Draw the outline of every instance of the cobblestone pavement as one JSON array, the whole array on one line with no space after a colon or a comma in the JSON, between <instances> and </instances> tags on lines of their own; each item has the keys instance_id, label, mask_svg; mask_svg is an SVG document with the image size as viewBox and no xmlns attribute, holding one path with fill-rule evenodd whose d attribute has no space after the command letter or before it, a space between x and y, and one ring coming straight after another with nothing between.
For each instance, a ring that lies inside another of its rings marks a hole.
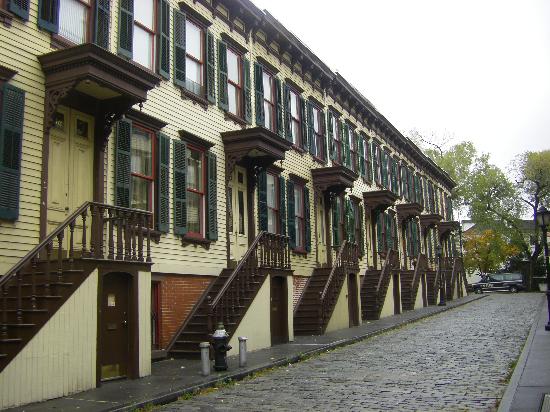
<instances>
[{"instance_id":1,"label":"cobblestone pavement","mask_svg":"<svg viewBox=\"0 0 550 412\"><path fill-rule=\"evenodd\" d=\"M377 410L456 411L493 410L506 387L505 381L510 363L518 357L541 302L541 294L493 294L486 298L346 347L341 348L297 364L287 366L209 393L166 405L162 411L350 411Z\"/></svg>"}]
</instances>

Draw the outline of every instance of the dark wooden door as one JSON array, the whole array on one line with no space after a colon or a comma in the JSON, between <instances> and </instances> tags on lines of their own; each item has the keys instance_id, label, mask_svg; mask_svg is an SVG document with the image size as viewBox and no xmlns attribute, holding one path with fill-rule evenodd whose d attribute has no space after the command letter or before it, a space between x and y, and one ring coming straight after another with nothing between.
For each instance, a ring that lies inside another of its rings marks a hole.
<instances>
[{"instance_id":1,"label":"dark wooden door","mask_svg":"<svg viewBox=\"0 0 550 412\"><path fill-rule=\"evenodd\" d=\"M399 274L395 273L394 275L393 273L393 286L394 308L394 314L400 314L401 312L400 291L400 281Z\"/></svg>"},{"instance_id":2,"label":"dark wooden door","mask_svg":"<svg viewBox=\"0 0 550 412\"><path fill-rule=\"evenodd\" d=\"M103 280L101 324L101 380L123 377L127 376L128 371L129 353L129 333L128 323L130 319L129 313L130 280L127 274L111 273L104 276Z\"/></svg>"},{"instance_id":3,"label":"dark wooden door","mask_svg":"<svg viewBox=\"0 0 550 412\"><path fill-rule=\"evenodd\" d=\"M271 277L271 312L270 316L271 332L271 345L288 342L288 320L287 307L288 303L286 283L286 278L277 276L275 277Z\"/></svg>"},{"instance_id":4,"label":"dark wooden door","mask_svg":"<svg viewBox=\"0 0 550 412\"><path fill-rule=\"evenodd\" d=\"M357 276L354 274L348 274L348 300L349 322L349 327L359 326L359 314L358 295Z\"/></svg>"}]
</instances>

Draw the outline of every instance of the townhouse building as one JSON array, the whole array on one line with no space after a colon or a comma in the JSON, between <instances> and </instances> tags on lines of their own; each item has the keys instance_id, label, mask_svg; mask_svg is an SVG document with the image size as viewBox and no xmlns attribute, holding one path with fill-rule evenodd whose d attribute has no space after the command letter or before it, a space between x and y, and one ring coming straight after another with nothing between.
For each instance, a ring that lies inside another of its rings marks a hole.
<instances>
[{"instance_id":1,"label":"townhouse building","mask_svg":"<svg viewBox=\"0 0 550 412\"><path fill-rule=\"evenodd\" d=\"M443 292L449 300L465 294L461 259L456 252L451 196L454 181L384 117L373 104L339 74L334 72L276 19L247 0L0 0L0 274L0 402L0 407L14 406L83 391L119 377L136 378L150 375L152 359L198 356L198 347L222 322L235 348L237 336L248 336L251 350L294 340L294 335L321 334L436 303Z\"/></svg>"}]
</instances>

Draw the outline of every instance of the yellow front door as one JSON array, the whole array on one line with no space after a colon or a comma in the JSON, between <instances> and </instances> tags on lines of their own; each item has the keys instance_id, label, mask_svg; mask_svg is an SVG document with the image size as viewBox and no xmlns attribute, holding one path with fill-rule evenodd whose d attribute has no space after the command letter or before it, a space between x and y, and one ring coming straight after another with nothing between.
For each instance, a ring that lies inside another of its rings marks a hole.
<instances>
[{"instance_id":1,"label":"yellow front door","mask_svg":"<svg viewBox=\"0 0 550 412\"><path fill-rule=\"evenodd\" d=\"M86 201L93 200L93 162L94 140L94 121L93 117L69 108L60 106L56 112L54 125L50 132L48 179L48 233L55 229L71 213Z\"/></svg>"},{"instance_id":2,"label":"yellow front door","mask_svg":"<svg viewBox=\"0 0 550 412\"><path fill-rule=\"evenodd\" d=\"M321 266L326 265L327 261L326 231L325 208L323 196L319 196L317 211L317 239L318 257L318 261Z\"/></svg>"},{"instance_id":3,"label":"yellow front door","mask_svg":"<svg viewBox=\"0 0 550 412\"><path fill-rule=\"evenodd\" d=\"M229 225L230 229L230 258L236 261L240 260L248 248L248 234L247 185L246 170L240 166L236 166L229 184L229 201L231 209L231 221Z\"/></svg>"}]
</instances>

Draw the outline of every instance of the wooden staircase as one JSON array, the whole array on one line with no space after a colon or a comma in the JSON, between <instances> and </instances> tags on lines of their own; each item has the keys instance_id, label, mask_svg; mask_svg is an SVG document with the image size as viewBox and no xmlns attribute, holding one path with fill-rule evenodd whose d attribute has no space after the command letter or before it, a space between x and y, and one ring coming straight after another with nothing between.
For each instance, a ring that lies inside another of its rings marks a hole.
<instances>
[{"instance_id":1,"label":"wooden staircase","mask_svg":"<svg viewBox=\"0 0 550 412\"><path fill-rule=\"evenodd\" d=\"M378 320L380 316L387 292L391 277L392 271L398 267L398 255L396 251L392 249L389 250L382 270L367 270L361 284L361 297L362 317L366 320Z\"/></svg>"},{"instance_id":2,"label":"wooden staircase","mask_svg":"<svg viewBox=\"0 0 550 412\"><path fill-rule=\"evenodd\" d=\"M420 253L417 257L414 270L402 271L400 272L401 284L401 299L402 309L405 311L410 310L414 310L418 290L422 276L427 271L427 260L424 254Z\"/></svg>"},{"instance_id":3,"label":"wooden staircase","mask_svg":"<svg viewBox=\"0 0 550 412\"><path fill-rule=\"evenodd\" d=\"M0 279L0 372L4 369L64 304L94 270L105 261L126 263L133 262L142 263L151 262L150 245L150 221L151 213L92 202L86 202L72 214L3 276ZM90 215L91 221L88 227L87 222ZM147 246L144 254L144 239ZM78 239L75 232L82 237Z\"/></svg>"},{"instance_id":4,"label":"wooden staircase","mask_svg":"<svg viewBox=\"0 0 550 412\"><path fill-rule=\"evenodd\" d=\"M287 271L291 270L290 261L290 251L287 237L262 231L258 235L241 260L234 269L224 269L205 291L187 318L172 339L167 348L169 355L173 357L192 359L200 358L200 352L199 343L204 342L209 342L218 323L222 322L228 334L233 335L267 277L275 271Z\"/></svg>"},{"instance_id":5,"label":"wooden staircase","mask_svg":"<svg viewBox=\"0 0 550 412\"><path fill-rule=\"evenodd\" d=\"M335 263L332 267L326 268L316 268L307 284L294 314L294 333L299 336L310 335L320 335L324 333L331 317L346 277L350 273L356 273L358 270L358 262L357 245L344 241L340 247L334 261Z\"/></svg>"},{"instance_id":6,"label":"wooden staircase","mask_svg":"<svg viewBox=\"0 0 550 412\"><path fill-rule=\"evenodd\" d=\"M460 276L463 270L463 264L462 259L458 258L452 258L452 269L446 273L447 277L447 287L446 300L452 300L454 296L455 288L459 287L459 282Z\"/></svg>"}]
</instances>

